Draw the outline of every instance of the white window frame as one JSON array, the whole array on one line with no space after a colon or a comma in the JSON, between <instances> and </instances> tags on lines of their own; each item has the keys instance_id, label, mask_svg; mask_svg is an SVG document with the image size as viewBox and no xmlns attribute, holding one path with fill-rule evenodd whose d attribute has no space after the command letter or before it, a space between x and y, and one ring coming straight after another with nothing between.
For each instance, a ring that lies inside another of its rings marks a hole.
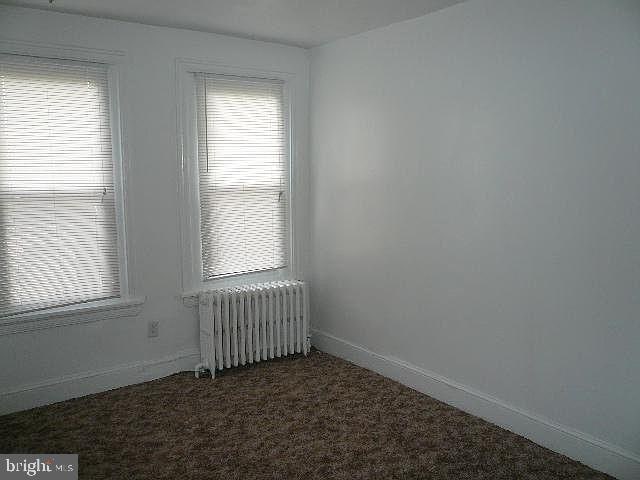
<instances>
[{"instance_id":1,"label":"white window frame","mask_svg":"<svg viewBox=\"0 0 640 480\"><path fill-rule=\"evenodd\" d=\"M295 74L288 72L274 71L204 62L188 59L176 59L176 67L178 148L180 208L179 214L180 244L182 257L181 282L184 299L192 299L196 292L261 282L290 279L297 277L298 265L296 243L296 226L294 221L296 204L295 191L296 172L294 118ZM288 238L287 266L281 269L233 275L207 280L203 278L200 230L200 205L198 173L195 80L195 73L225 75L283 81L285 108L287 112L285 130L287 137L288 167L288 184L289 206L287 214Z\"/></svg>"},{"instance_id":2,"label":"white window frame","mask_svg":"<svg viewBox=\"0 0 640 480\"><path fill-rule=\"evenodd\" d=\"M17 333L72 324L92 322L108 318L138 315L145 300L145 297L136 297L132 289L133 281L130 267L130 247L127 237L127 225L131 222L127 215L126 180L129 169L122 132L123 121L120 106L122 104L119 86L122 73L122 65L126 59L126 52L116 51L5 40L0 40L0 53L64 60L91 62L105 64L108 68L108 82L110 102L110 114L114 173L113 171L119 265L120 297L111 299L92 301L42 309L0 317L0 335Z\"/></svg>"}]
</instances>

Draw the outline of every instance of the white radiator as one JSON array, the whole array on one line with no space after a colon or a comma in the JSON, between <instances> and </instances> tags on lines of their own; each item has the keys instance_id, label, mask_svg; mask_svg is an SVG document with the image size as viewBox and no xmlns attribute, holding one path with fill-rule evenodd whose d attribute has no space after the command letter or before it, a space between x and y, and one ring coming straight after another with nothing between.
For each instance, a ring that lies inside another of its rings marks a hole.
<instances>
[{"instance_id":1,"label":"white radiator","mask_svg":"<svg viewBox=\"0 0 640 480\"><path fill-rule=\"evenodd\" d=\"M301 281L282 281L242 286L199 293L199 306L201 363L196 368L196 377L202 369L209 369L213 379L216 370L238 366L298 353L307 354L310 348L309 337L309 302L307 285Z\"/></svg>"}]
</instances>

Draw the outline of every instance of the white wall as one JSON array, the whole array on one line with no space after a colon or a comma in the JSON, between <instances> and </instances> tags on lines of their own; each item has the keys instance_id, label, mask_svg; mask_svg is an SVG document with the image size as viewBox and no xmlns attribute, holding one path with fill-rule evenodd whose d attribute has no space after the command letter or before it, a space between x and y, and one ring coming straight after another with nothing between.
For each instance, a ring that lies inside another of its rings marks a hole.
<instances>
[{"instance_id":1,"label":"white wall","mask_svg":"<svg viewBox=\"0 0 640 480\"><path fill-rule=\"evenodd\" d=\"M178 176L175 83L175 59L179 57L271 71L281 71L295 73L297 97L293 99L298 169L301 179L297 205L300 218L307 218L307 211L308 61L307 50L223 36L48 12L0 6L0 39L120 51L126 52L121 84L125 142L130 163L129 188L130 239L132 244L132 270L135 295L148 297L141 313L137 316L0 337L0 412L15 409L155 376L174 370L194 366L198 357L198 334L195 312L183 305L179 297L181 293L178 223ZM160 320L160 337L147 339L148 320ZM303 246L308 227L302 223L299 229Z\"/></svg>"},{"instance_id":2,"label":"white wall","mask_svg":"<svg viewBox=\"0 0 640 480\"><path fill-rule=\"evenodd\" d=\"M355 36L311 50L312 302L316 344L379 369L424 375L423 380L441 382L534 421L534 426L513 429L622 476L640 478L640 80L640 5L637 1L569 0L472 0L426 16ZM555 446L550 430L539 435L525 430L541 427L567 432L581 442L592 443L619 459L597 460L584 443L574 451L562 440ZM500 421L495 409L484 416ZM508 426L517 421L513 416L500 422ZM439 394L450 401L453 389Z\"/></svg>"},{"instance_id":3,"label":"white wall","mask_svg":"<svg viewBox=\"0 0 640 480\"><path fill-rule=\"evenodd\" d=\"M519 426L509 412L501 423L590 463L627 475L640 461L640 224L637 213L640 206L640 4L634 1L568 0L473 0L427 16L343 40L312 50L312 289L316 341L411 382L415 373L448 387L431 392L480 413L474 398L487 401L485 416L498 420L491 404L530 419L533 426ZM33 42L126 51L122 86L126 141L130 156L129 201L135 294L148 297L139 316L0 337L0 407L11 409L155 376L192 363L197 355L196 315L180 302L174 59L180 57L298 73L297 130L302 183L298 197L306 213L307 57L305 50L208 34L0 6L0 38ZM548 425L604 451L603 457L589 458L587 449L549 441ZM146 339L147 321L160 319L160 338Z\"/></svg>"}]
</instances>

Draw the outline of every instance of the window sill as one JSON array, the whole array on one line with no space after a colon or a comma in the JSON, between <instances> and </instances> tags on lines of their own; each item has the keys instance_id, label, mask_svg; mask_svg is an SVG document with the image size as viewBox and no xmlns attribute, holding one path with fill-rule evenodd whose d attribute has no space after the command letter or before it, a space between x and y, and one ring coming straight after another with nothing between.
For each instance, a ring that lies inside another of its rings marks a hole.
<instances>
[{"instance_id":1,"label":"window sill","mask_svg":"<svg viewBox=\"0 0 640 480\"><path fill-rule=\"evenodd\" d=\"M50 309L40 311L14 315L0 319L0 336L29 332L33 331L77 324L90 323L112 318L135 316L139 314L145 301L145 297L122 299L113 299Z\"/></svg>"},{"instance_id":2,"label":"window sill","mask_svg":"<svg viewBox=\"0 0 640 480\"><path fill-rule=\"evenodd\" d=\"M194 307L198 305L198 296L200 292L231 288L255 284L290 280L298 277L292 273L290 268L285 267L277 269L258 272L246 273L213 279L202 282L194 288L181 294L183 305L187 307Z\"/></svg>"}]
</instances>

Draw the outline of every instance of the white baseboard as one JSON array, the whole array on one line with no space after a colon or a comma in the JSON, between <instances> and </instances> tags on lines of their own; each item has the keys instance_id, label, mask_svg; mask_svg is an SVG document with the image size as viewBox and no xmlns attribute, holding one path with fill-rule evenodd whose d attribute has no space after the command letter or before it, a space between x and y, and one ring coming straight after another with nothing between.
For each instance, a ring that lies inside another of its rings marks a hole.
<instances>
[{"instance_id":1,"label":"white baseboard","mask_svg":"<svg viewBox=\"0 0 640 480\"><path fill-rule=\"evenodd\" d=\"M365 368L369 369L462 410L482 418L529 439L545 447L623 480L640 480L640 456L634 453L585 433L555 422L538 414L526 411L485 393L481 392L450 379L395 358L381 355L361 346L318 330L312 330L312 344L320 350L345 359Z\"/></svg>"},{"instance_id":2,"label":"white baseboard","mask_svg":"<svg viewBox=\"0 0 640 480\"><path fill-rule=\"evenodd\" d=\"M100 392L120 387L148 381L186 370L192 370L200 360L199 349L189 349L177 353L173 355L157 359L121 365L106 369L79 373L46 380L41 382L24 385L0 392L0 414L4 414L49 404L73 398Z\"/></svg>"}]
</instances>

